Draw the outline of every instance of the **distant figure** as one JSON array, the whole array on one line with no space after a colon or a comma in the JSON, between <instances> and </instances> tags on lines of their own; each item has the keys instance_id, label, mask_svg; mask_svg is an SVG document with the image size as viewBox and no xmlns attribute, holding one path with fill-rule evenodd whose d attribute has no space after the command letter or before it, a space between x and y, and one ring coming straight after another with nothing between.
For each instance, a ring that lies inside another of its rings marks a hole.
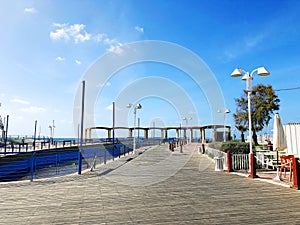
<instances>
[{"instance_id":1,"label":"distant figure","mask_svg":"<svg viewBox=\"0 0 300 225\"><path fill-rule=\"evenodd\" d=\"M22 144L26 143L25 142L25 140L23 136L22 138Z\"/></svg>"},{"instance_id":2,"label":"distant figure","mask_svg":"<svg viewBox=\"0 0 300 225\"><path fill-rule=\"evenodd\" d=\"M267 146L270 151L273 151L273 145L269 139Z\"/></svg>"}]
</instances>

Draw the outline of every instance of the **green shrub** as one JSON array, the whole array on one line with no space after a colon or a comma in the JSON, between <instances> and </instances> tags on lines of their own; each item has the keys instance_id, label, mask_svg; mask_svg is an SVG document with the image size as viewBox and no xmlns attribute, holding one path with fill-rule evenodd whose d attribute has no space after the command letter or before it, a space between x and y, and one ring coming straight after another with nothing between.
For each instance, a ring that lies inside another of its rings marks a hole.
<instances>
[{"instance_id":1,"label":"green shrub","mask_svg":"<svg viewBox=\"0 0 300 225\"><path fill-rule=\"evenodd\" d=\"M222 144L222 142L213 142L208 144L209 147L214 149L221 150Z\"/></svg>"},{"instance_id":2,"label":"green shrub","mask_svg":"<svg viewBox=\"0 0 300 225\"><path fill-rule=\"evenodd\" d=\"M233 154L249 154L249 143L238 141L229 141L227 142L223 142L221 147L221 151L228 152L228 151L232 153Z\"/></svg>"}]
</instances>

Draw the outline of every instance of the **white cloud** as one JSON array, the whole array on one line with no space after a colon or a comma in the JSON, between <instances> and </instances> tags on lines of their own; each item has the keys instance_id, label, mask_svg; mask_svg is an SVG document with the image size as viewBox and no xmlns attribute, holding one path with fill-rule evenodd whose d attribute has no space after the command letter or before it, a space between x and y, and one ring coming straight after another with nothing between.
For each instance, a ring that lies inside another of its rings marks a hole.
<instances>
[{"instance_id":1,"label":"white cloud","mask_svg":"<svg viewBox=\"0 0 300 225\"><path fill-rule=\"evenodd\" d=\"M25 8L24 11L26 13L35 13L38 11L34 8L32 7L30 8Z\"/></svg>"},{"instance_id":2,"label":"white cloud","mask_svg":"<svg viewBox=\"0 0 300 225\"><path fill-rule=\"evenodd\" d=\"M61 28L66 26L69 24L63 23L65 24L56 23L51 24L55 27Z\"/></svg>"},{"instance_id":3,"label":"white cloud","mask_svg":"<svg viewBox=\"0 0 300 225\"><path fill-rule=\"evenodd\" d=\"M245 44L246 48L253 48L257 46L259 44L265 39L267 35L263 33L262 33L260 34L259 34L253 37L249 38L245 41Z\"/></svg>"},{"instance_id":4,"label":"white cloud","mask_svg":"<svg viewBox=\"0 0 300 225\"><path fill-rule=\"evenodd\" d=\"M34 113L40 112L42 112L46 111L46 109L42 107L31 106L29 107L20 109L22 110L20 111Z\"/></svg>"},{"instance_id":5,"label":"white cloud","mask_svg":"<svg viewBox=\"0 0 300 225\"><path fill-rule=\"evenodd\" d=\"M144 33L144 28L139 26L135 26L135 30L139 32Z\"/></svg>"},{"instance_id":6,"label":"white cloud","mask_svg":"<svg viewBox=\"0 0 300 225\"><path fill-rule=\"evenodd\" d=\"M75 62L77 65L81 65L81 61L77 60L75 60Z\"/></svg>"},{"instance_id":7,"label":"white cloud","mask_svg":"<svg viewBox=\"0 0 300 225\"><path fill-rule=\"evenodd\" d=\"M85 34L78 34L74 36L74 42L77 44L78 43L87 41L91 39L91 34L89 34L86 32L83 33Z\"/></svg>"},{"instance_id":8,"label":"white cloud","mask_svg":"<svg viewBox=\"0 0 300 225\"><path fill-rule=\"evenodd\" d=\"M118 44L118 41L115 39L105 38L104 41L104 43L110 45L114 45Z\"/></svg>"},{"instance_id":9,"label":"white cloud","mask_svg":"<svg viewBox=\"0 0 300 225\"><path fill-rule=\"evenodd\" d=\"M108 82L104 84L100 83L97 85L95 86L99 88L106 86L111 86L111 84L112 83Z\"/></svg>"},{"instance_id":10,"label":"white cloud","mask_svg":"<svg viewBox=\"0 0 300 225\"><path fill-rule=\"evenodd\" d=\"M113 109L113 104L111 104L104 109L112 111Z\"/></svg>"},{"instance_id":11,"label":"white cloud","mask_svg":"<svg viewBox=\"0 0 300 225\"><path fill-rule=\"evenodd\" d=\"M113 104L108 105L105 109L108 110L112 111L113 109ZM115 106L115 110L119 110L121 109Z\"/></svg>"},{"instance_id":12,"label":"white cloud","mask_svg":"<svg viewBox=\"0 0 300 225\"><path fill-rule=\"evenodd\" d=\"M123 49L120 47L123 45L119 45L117 46L111 45L108 50L109 51L118 55L121 55L123 53Z\"/></svg>"},{"instance_id":13,"label":"white cloud","mask_svg":"<svg viewBox=\"0 0 300 225\"><path fill-rule=\"evenodd\" d=\"M100 34L96 34L94 37L95 41L98 42L102 42L107 36L107 35L103 33L99 33Z\"/></svg>"},{"instance_id":14,"label":"white cloud","mask_svg":"<svg viewBox=\"0 0 300 225\"><path fill-rule=\"evenodd\" d=\"M51 31L50 34L50 38L53 40L58 40L63 39L67 41L71 39L73 39L74 43L79 44L77 43L84 42L90 40L92 35L88 33L83 29L85 29L85 25L83 24L77 24L69 25L67 24L53 23L53 26L57 28L55 31Z\"/></svg>"},{"instance_id":15,"label":"white cloud","mask_svg":"<svg viewBox=\"0 0 300 225\"><path fill-rule=\"evenodd\" d=\"M25 105L29 105L31 103L29 102L24 100L13 98L15 99L11 99L10 102L15 103L17 103Z\"/></svg>"},{"instance_id":16,"label":"white cloud","mask_svg":"<svg viewBox=\"0 0 300 225\"><path fill-rule=\"evenodd\" d=\"M50 39L55 40L63 40L67 41L72 40L76 44L81 43L92 40L98 43L101 43L109 46L107 50L116 54L120 54L124 51L121 47L123 44L116 39L114 38L109 38L107 34L103 33L94 34L88 33L85 29L85 25L83 24L75 24L71 25L64 23L63 24L59 23L53 23L53 27L54 26L56 30L50 32ZM136 27L136 28L139 32L143 32L145 30L141 27Z\"/></svg>"},{"instance_id":17,"label":"white cloud","mask_svg":"<svg viewBox=\"0 0 300 225\"><path fill-rule=\"evenodd\" d=\"M65 58L58 56L60 57L58 57L54 60L59 61L64 61L65 59Z\"/></svg>"}]
</instances>

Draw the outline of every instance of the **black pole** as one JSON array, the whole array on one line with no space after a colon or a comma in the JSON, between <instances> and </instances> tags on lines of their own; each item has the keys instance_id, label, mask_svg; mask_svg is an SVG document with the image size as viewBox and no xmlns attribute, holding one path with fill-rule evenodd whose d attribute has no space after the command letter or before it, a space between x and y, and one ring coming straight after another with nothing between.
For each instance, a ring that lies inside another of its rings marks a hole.
<instances>
[{"instance_id":1,"label":"black pole","mask_svg":"<svg viewBox=\"0 0 300 225\"><path fill-rule=\"evenodd\" d=\"M82 81L82 97L81 114L81 132L80 136L81 134L80 141L80 147L78 153L78 174L81 174L82 166L82 150L83 134L83 130L84 124L83 126L84 120L84 109L85 87L85 81Z\"/></svg>"},{"instance_id":2,"label":"black pole","mask_svg":"<svg viewBox=\"0 0 300 225\"><path fill-rule=\"evenodd\" d=\"M35 152L36 138L36 130L37 124L37 120L35 120L35 126L34 135L33 148Z\"/></svg>"},{"instance_id":3,"label":"black pole","mask_svg":"<svg viewBox=\"0 0 300 225\"><path fill-rule=\"evenodd\" d=\"M7 143L8 127L9 115L7 115L6 126L5 142L4 148L4 152L6 153Z\"/></svg>"},{"instance_id":4,"label":"black pole","mask_svg":"<svg viewBox=\"0 0 300 225\"><path fill-rule=\"evenodd\" d=\"M113 102L113 119L112 134L113 132L112 136L113 140L112 139L113 147L113 160L114 158L115 141L115 102Z\"/></svg>"}]
</instances>

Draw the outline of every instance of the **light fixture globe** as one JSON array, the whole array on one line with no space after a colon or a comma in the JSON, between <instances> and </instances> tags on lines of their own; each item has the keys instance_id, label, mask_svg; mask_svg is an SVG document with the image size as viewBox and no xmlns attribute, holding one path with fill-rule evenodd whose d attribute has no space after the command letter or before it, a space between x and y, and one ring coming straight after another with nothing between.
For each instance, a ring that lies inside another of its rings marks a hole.
<instances>
[{"instance_id":1,"label":"light fixture globe","mask_svg":"<svg viewBox=\"0 0 300 225\"><path fill-rule=\"evenodd\" d=\"M267 68L263 67L259 67L257 70L257 74L261 76L266 76L270 75L270 72L265 69Z\"/></svg>"},{"instance_id":2,"label":"light fixture globe","mask_svg":"<svg viewBox=\"0 0 300 225\"><path fill-rule=\"evenodd\" d=\"M242 76L242 72L240 68L236 68L231 74L231 77L237 77Z\"/></svg>"}]
</instances>

